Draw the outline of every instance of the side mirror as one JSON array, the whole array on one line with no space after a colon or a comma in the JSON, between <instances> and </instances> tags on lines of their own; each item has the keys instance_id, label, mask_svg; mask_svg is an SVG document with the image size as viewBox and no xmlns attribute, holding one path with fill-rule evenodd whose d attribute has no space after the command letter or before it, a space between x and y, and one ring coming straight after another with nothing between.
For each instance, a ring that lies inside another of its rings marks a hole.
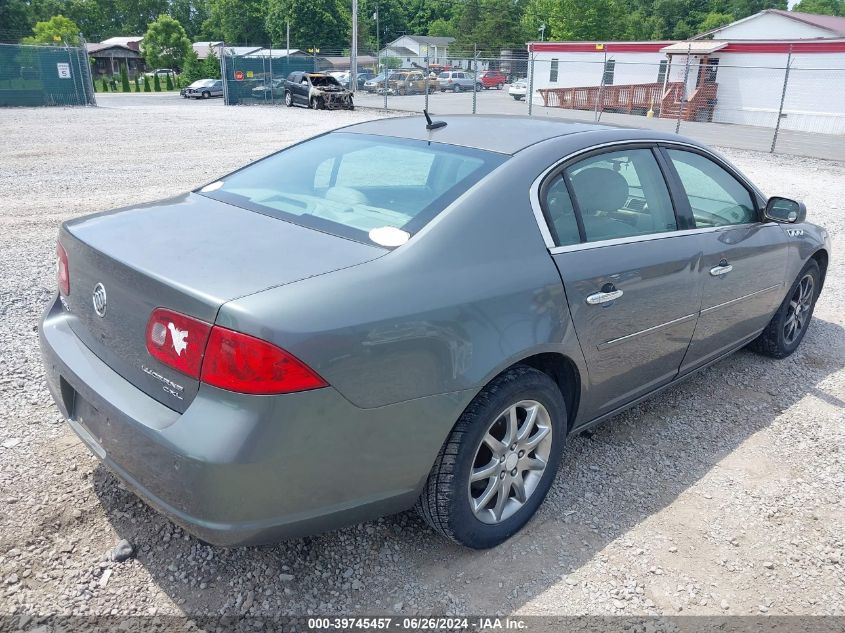
<instances>
[{"instance_id":1,"label":"side mirror","mask_svg":"<svg viewBox=\"0 0 845 633\"><path fill-rule=\"evenodd\" d=\"M781 223L799 223L805 221L806 217L806 206L801 202L781 197L771 197L767 202L764 214L766 219Z\"/></svg>"}]
</instances>

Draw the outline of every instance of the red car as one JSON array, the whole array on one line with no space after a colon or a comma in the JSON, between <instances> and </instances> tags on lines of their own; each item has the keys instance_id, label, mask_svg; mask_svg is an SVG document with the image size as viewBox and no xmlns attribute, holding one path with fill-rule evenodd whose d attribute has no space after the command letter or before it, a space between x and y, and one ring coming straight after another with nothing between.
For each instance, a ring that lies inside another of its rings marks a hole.
<instances>
[{"instance_id":1,"label":"red car","mask_svg":"<svg viewBox=\"0 0 845 633\"><path fill-rule=\"evenodd\" d=\"M480 72L479 77L480 83L483 85L484 89L489 89L494 87L497 89L502 89L503 85L507 82L507 77L502 72L495 70Z\"/></svg>"}]
</instances>

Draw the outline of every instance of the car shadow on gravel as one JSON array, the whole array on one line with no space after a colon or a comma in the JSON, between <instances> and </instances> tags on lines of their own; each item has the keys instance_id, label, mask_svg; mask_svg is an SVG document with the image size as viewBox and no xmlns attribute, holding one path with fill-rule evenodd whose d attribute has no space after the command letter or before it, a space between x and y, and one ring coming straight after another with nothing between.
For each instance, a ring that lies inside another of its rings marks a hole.
<instances>
[{"instance_id":1,"label":"car shadow on gravel","mask_svg":"<svg viewBox=\"0 0 845 633\"><path fill-rule=\"evenodd\" d=\"M788 415L808 397L841 409L845 403L824 388L824 379L841 368L845 350L845 329L816 317L801 348L791 358L777 361L744 350L591 431L569 440L556 481L543 507L523 531L501 547L485 552L464 549L436 536L412 511L321 535L263 547L225 549L204 545L146 506L101 465L94 470L93 486L116 533L136 545L138 559L156 584L181 611L192 616L247 613L261 616L368 613L510 613L565 580L563 590L581 589L583 579L576 573L615 540L630 548L630 559L608 563L642 568L642 573L662 574L658 558L675 546L692 550L710 522L731 511L731 502L746 491L712 491L716 497L687 491L750 437ZM672 505L671 513L643 544L626 536L634 527ZM678 526L687 521L697 526L680 535ZM636 603L647 612L654 605ZM776 455L764 454L762 459L777 460Z\"/></svg>"}]
</instances>

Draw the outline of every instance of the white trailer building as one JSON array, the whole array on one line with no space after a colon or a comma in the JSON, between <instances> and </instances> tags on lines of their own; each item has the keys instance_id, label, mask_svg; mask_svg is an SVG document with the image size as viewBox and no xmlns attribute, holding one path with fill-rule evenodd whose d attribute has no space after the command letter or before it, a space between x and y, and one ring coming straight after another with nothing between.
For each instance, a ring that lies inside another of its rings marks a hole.
<instances>
[{"instance_id":1,"label":"white trailer building","mask_svg":"<svg viewBox=\"0 0 845 633\"><path fill-rule=\"evenodd\" d=\"M686 41L638 42L531 42L528 47L533 59L532 88L535 103L569 109L610 111L695 121L708 121L774 127L780 112L782 128L845 135L845 18L767 10Z\"/></svg>"}]
</instances>

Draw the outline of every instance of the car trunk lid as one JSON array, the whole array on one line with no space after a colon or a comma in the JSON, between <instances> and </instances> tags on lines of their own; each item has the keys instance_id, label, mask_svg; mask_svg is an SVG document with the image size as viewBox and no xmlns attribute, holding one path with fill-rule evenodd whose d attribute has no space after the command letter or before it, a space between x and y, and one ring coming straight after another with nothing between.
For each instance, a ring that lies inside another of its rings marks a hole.
<instances>
[{"instance_id":1,"label":"car trunk lid","mask_svg":"<svg viewBox=\"0 0 845 633\"><path fill-rule=\"evenodd\" d=\"M274 287L369 261L387 252L383 249L348 240L191 193L170 200L117 210L65 223L59 238L68 254L71 292L64 300L75 333L93 352L120 375L158 401L180 412L185 410L198 391L199 381L175 370L153 358L146 349L146 326L153 309L163 307L213 324L220 306L228 301ZM98 313L93 294L102 287L106 308Z\"/></svg>"}]
</instances>

